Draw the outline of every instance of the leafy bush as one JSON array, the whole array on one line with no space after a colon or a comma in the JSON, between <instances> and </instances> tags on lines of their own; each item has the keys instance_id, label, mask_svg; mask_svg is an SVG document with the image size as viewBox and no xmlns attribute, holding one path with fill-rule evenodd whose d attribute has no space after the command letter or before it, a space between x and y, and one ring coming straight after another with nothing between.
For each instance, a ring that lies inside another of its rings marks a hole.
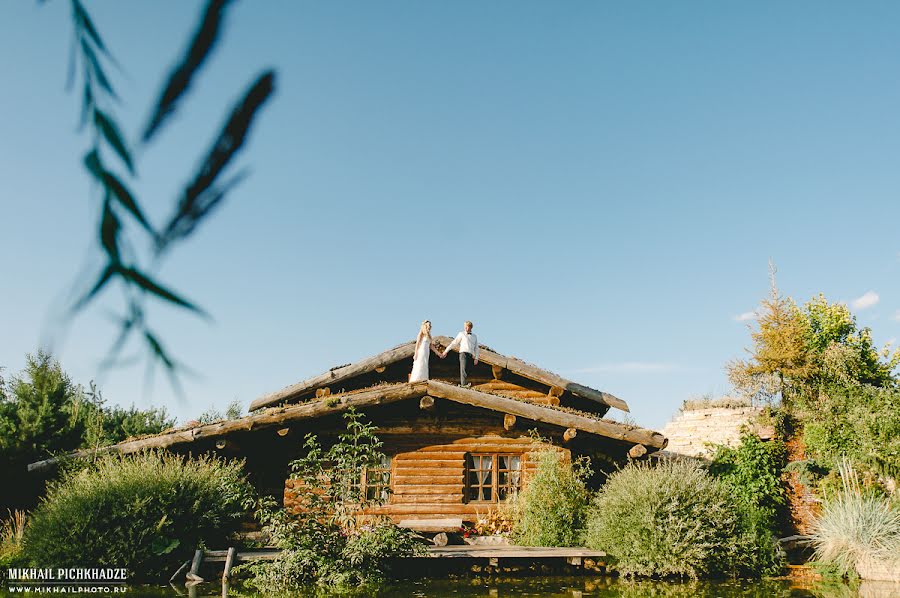
<instances>
[{"instance_id":1,"label":"leafy bush","mask_svg":"<svg viewBox=\"0 0 900 598\"><path fill-rule=\"evenodd\" d=\"M390 576L393 558L420 554L424 549L413 532L399 528L386 518L365 518L362 512L383 502L383 497L369 498L360 482L363 469L378 467L385 459L373 425L363 422L361 414L352 409L344 414L348 429L329 450L324 450L314 435L307 435L304 443L305 455L291 463L292 479L299 481L294 486L300 507L293 513L277 508L273 500L263 501L257 515L275 545L283 550L275 561L254 563L240 568L251 573L250 584L265 592L286 592L304 589L315 585L337 591L378 585Z\"/></svg>"},{"instance_id":2,"label":"leafy bush","mask_svg":"<svg viewBox=\"0 0 900 598\"><path fill-rule=\"evenodd\" d=\"M613 474L595 498L589 509L586 542L589 547L606 551L614 560L614 567L623 574L631 576L676 576L693 578L723 576L755 576L776 571L781 566L775 542L759 513L748 512L742 502L734 496L726 485L710 475L697 463L679 460L662 462L656 466L644 463L632 464Z\"/></svg>"},{"instance_id":3,"label":"leafy bush","mask_svg":"<svg viewBox=\"0 0 900 598\"><path fill-rule=\"evenodd\" d=\"M817 561L846 576L855 576L860 563L885 562L900 568L900 511L885 497L863 490L855 471L847 461L838 466L843 486L841 492L826 502L819 518L815 522L812 537Z\"/></svg>"},{"instance_id":4,"label":"leafy bush","mask_svg":"<svg viewBox=\"0 0 900 598\"><path fill-rule=\"evenodd\" d=\"M736 447L718 446L714 454L710 466L710 472L728 485L734 495L742 501L746 510L752 510L763 516L765 525L775 531L778 523L786 518L785 508L787 504L786 494L781 476L786 460L786 450L783 442L776 440L765 442L753 433L743 433Z\"/></svg>"},{"instance_id":5,"label":"leafy bush","mask_svg":"<svg viewBox=\"0 0 900 598\"><path fill-rule=\"evenodd\" d=\"M807 452L821 462L834 468L845 456L855 463L864 464L885 475L900 477L900 389L865 386L846 387L833 385L818 390L816 394L805 401L802 407L803 423L803 437Z\"/></svg>"},{"instance_id":6,"label":"leafy bush","mask_svg":"<svg viewBox=\"0 0 900 598\"><path fill-rule=\"evenodd\" d=\"M517 544L528 546L577 546L581 544L589 496L585 481L590 473L589 460L578 460L572 463L565 459L560 451L550 448L542 448L528 454L536 463L536 470L514 503L515 523L513 530L513 537Z\"/></svg>"},{"instance_id":7,"label":"leafy bush","mask_svg":"<svg viewBox=\"0 0 900 598\"><path fill-rule=\"evenodd\" d=\"M110 455L97 459L90 467L71 470L49 486L47 495L32 514L24 536L25 555L36 565L43 567L69 566L73 565L127 567L135 579L159 579L188 557L198 545L222 546L241 521L251 503L253 492L243 473L243 462L226 462L213 458L187 459L164 452L147 452L128 456Z\"/></svg>"}]
</instances>

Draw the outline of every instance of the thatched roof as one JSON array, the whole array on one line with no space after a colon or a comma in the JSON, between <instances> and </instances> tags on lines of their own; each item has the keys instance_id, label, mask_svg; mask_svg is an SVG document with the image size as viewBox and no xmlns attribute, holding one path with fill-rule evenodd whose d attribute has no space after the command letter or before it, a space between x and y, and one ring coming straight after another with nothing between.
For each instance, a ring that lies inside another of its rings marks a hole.
<instances>
[{"instance_id":1,"label":"thatched roof","mask_svg":"<svg viewBox=\"0 0 900 598\"><path fill-rule=\"evenodd\" d=\"M132 453L147 449L170 447L194 442L198 440L224 437L232 433L278 427L294 421L316 418L343 412L352 407L365 408L428 396L457 403L470 405L543 423L609 438L633 445L639 444L652 449L663 449L667 443L666 438L657 432L620 423L575 410L532 403L434 380L422 382L384 385L333 395L301 404L268 408L241 418L169 431L157 435L124 441L115 445L73 453L71 457L86 457L105 452ZM56 458L29 464L28 471L43 470L57 462Z\"/></svg>"},{"instance_id":2,"label":"thatched roof","mask_svg":"<svg viewBox=\"0 0 900 598\"><path fill-rule=\"evenodd\" d=\"M254 400L249 406L252 411L279 404L298 400L320 388L333 387L349 380L384 368L405 359L412 359L415 348L415 341L411 341L357 362L331 369L325 372ZM626 402L612 395L566 379L556 374L514 357L505 356L480 344L480 361L492 366L505 369L515 374L544 385L602 405L606 409L614 407L627 412L630 410ZM443 348L449 345L452 339L445 336L438 336L433 339L438 346Z\"/></svg>"}]
</instances>

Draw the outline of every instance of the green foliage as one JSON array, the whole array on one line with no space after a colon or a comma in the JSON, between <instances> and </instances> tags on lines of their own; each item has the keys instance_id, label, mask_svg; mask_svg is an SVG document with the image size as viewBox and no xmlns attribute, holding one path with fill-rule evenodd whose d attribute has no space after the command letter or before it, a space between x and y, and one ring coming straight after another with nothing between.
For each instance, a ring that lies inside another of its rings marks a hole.
<instances>
[{"instance_id":1,"label":"green foliage","mask_svg":"<svg viewBox=\"0 0 900 598\"><path fill-rule=\"evenodd\" d=\"M844 576L855 576L860 565L875 563L885 563L900 568L900 512L888 498L866 491L861 485L856 473L848 461L838 465L842 483L841 492L826 502L820 517L816 520L812 536L817 561Z\"/></svg>"},{"instance_id":2,"label":"green foliage","mask_svg":"<svg viewBox=\"0 0 900 598\"><path fill-rule=\"evenodd\" d=\"M240 418L243 410L242 404L237 400L233 400L228 406L224 414L212 406L201 414L197 419L202 424L207 424L225 420L231 420Z\"/></svg>"},{"instance_id":3,"label":"green foliage","mask_svg":"<svg viewBox=\"0 0 900 598\"><path fill-rule=\"evenodd\" d=\"M779 440L764 442L755 434L744 432L737 447L718 446L714 454L710 466L710 473L724 482L745 506L745 510L752 511L762 518L764 525L772 531L776 530L779 522L786 517L785 508L787 504L786 494L781 476L786 460L786 450L783 443Z\"/></svg>"},{"instance_id":4,"label":"green foliage","mask_svg":"<svg viewBox=\"0 0 900 598\"><path fill-rule=\"evenodd\" d=\"M35 355L27 355L25 371L5 382L0 378L0 476L8 482L1 489L0 506L30 506L40 489L39 481L26 473L26 464L54 455L85 447L95 447L116 443L129 437L157 433L174 425L174 419L170 418L164 409L141 410L136 408L106 407L100 392L92 382L87 392L79 385L74 384L55 359L47 353L39 352Z\"/></svg>"},{"instance_id":5,"label":"green foliage","mask_svg":"<svg viewBox=\"0 0 900 598\"><path fill-rule=\"evenodd\" d=\"M582 459L572 463L565 459L560 451L552 448L542 448L528 454L536 464L536 469L523 490L515 500L513 506L514 517L513 538L517 544L528 546L577 546L581 544L589 498L585 482L590 474L590 462Z\"/></svg>"},{"instance_id":6,"label":"green foliage","mask_svg":"<svg viewBox=\"0 0 900 598\"><path fill-rule=\"evenodd\" d=\"M895 382L891 372L900 362L900 351L891 351L888 346L880 350L876 348L869 328L859 329L855 317L844 303L829 304L821 293L806 304L802 312L805 320L804 341L816 363L814 374L808 382L815 383L837 383L845 385L866 384L876 386L890 386Z\"/></svg>"},{"instance_id":7,"label":"green foliage","mask_svg":"<svg viewBox=\"0 0 900 598\"><path fill-rule=\"evenodd\" d=\"M791 299L780 296L773 278L772 293L760 306L756 329L751 334L753 344L749 360L732 362L728 367L729 378L736 389L749 398L771 400L780 397L785 406L790 407L805 395L814 395L817 388L824 384L850 388L865 385L889 388L897 386L894 371L900 364L900 350L891 350L889 345L879 350L875 345L869 328L859 328L855 317L843 303L830 304L822 294L813 298L801 308Z\"/></svg>"},{"instance_id":8,"label":"green foliage","mask_svg":"<svg viewBox=\"0 0 900 598\"><path fill-rule=\"evenodd\" d=\"M399 528L387 519L362 517L361 511L382 504L382 497L368 498L361 482L363 470L379 466L385 458L374 426L362 420L362 415L351 409L344 414L348 429L325 451L314 435L307 435L304 442L304 455L291 463L292 478L298 482L293 486L299 506L293 514L277 508L273 500L263 501L256 514L274 544L283 550L274 562L259 562L245 567L252 575L250 583L265 592L300 590L315 586L322 590L345 591L351 588L373 587L391 576L392 558L420 554L423 548L412 531Z\"/></svg>"},{"instance_id":9,"label":"green foliage","mask_svg":"<svg viewBox=\"0 0 900 598\"><path fill-rule=\"evenodd\" d=\"M695 578L723 576L755 576L777 572L781 565L775 541L760 516L747 512L745 505L731 493L730 488L709 474L698 464L686 461L667 461L655 466L644 463L632 464L612 475L593 501L589 510L586 543L589 547L606 551L614 560L614 567L626 576L671 576Z\"/></svg>"},{"instance_id":10,"label":"green foliage","mask_svg":"<svg viewBox=\"0 0 900 598\"><path fill-rule=\"evenodd\" d=\"M209 0L186 52L167 79L140 138L133 147L119 122L115 110L119 100L110 72L112 66L118 66L82 0L71 0L73 39L68 86L77 88L81 104L80 127L89 129L89 145L82 161L87 174L100 191L101 208L96 235L106 260L97 276L73 304L73 313L88 305L114 280L124 288L124 313L120 318L120 332L106 361L113 362L132 334L146 346L149 360L163 365L177 390L176 368L180 367L148 324L145 309L146 299L151 298L204 315L202 309L151 277L145 263L156 263L160 255L191 234L222 201L230 190L244 178L244 173L224 177L228 165L241 149L257 113L274 90L274 72L269 69L258 74L229 113L224 127L213 140L210 149L174 203L174 213L166 223L157 227L149 220L141 199L133 190L137 177L137 159L168 122L197 74L214 49L230 3L214 0ZM139 249L148 246L153 249L145 252Z\"/></svg>"},{"instance_id":11,"label":"green foliage","mask_svg":"<svg viewBox=\"0 0 900 598\"><path fill-rule=\"evenodd\" d=\"M243 462L227 462L212 458L187 459L163 452L149 452L128 456L103 456L87 467L69 471L57 482L50 484L47 495L33 512L24 536L24 551L30 562L43 567L70 566L75 563L91 566L127 567L135 579L160 579L188 557L198 545L223 546L245 516L253 498L253 491L243 474Z\"/></svg>"},{"instance_id":12,"label":"green foliage","mask_svg":"<svg viewBox=\"0 0 900 598\"><path fill-rule=\"evenodd\" d=\"M823 466L814 460L807 459L807 460L794 461L789 463L785 466L785 472L792 472L796 473L799 482L808 488L813 489L817 488L825 476L829 473L829 469Z\"/></svg>"},{"instance_id":13,"label":"green foliage","mask_svg":"<svg viewBox=\"0 0 900 598\"><path fill-rule=\"evenodd\" d=\"M808 454L830 468L834 468L843 457L886 475L900 478L900 389L865 386L846 387L838 385L830 385L819 390L802 406L803 436Z\"/></svg>"}]
</instances>

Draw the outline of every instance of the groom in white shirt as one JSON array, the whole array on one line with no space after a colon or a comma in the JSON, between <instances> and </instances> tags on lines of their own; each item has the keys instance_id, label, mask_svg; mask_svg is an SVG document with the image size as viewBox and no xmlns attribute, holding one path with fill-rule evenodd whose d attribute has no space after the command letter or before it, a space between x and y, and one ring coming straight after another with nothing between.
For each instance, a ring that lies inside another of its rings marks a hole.
<instances>
[{"instance_id":1,"label":"groom in white shirt","mask_svg":"<svg viewBox=\"0 0 900 598\"><path fill-rule=\"evenodd\" d=\"M464 324L464 331L461 331L442 353L440 358L444 359L452 349L458 348L459 352L460 374L460 385L464 387L472 386L467 381L467 376L470 365L478 365L479 349L477 337L472 331L473 323L467 320Z\"/></svg>"}]
</instances>

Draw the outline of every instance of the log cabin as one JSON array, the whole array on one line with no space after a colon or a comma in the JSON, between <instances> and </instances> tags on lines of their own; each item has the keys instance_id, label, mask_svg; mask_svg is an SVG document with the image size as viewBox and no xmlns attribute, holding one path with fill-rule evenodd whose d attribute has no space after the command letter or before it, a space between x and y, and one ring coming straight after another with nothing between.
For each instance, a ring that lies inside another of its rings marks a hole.
<instances>
[{"instance_id":1,"label":"log cabin","mask_svg":"<svg viewBox=\"0 0 900 598\"><path fill-rule=\"evenodd\" d=\"M282 497L286 508L296 508L293 480L289 479L289 462L298 457L304 435L314 432L326 447L345 429L342 414L353 406L375 425L387 458L379 467L360 474L368 496L382 496L386 502L372 512L421 531L443 531L471 521L523 488L534 465L528 455L542 444L563 452L566 458L591 457L597 485L603 473L633 458L641 458L664 448L668 441L660 433L604 418L610 408L629 411L628 403L612 395L568 380L522 360L480 346L480 360L469 376L471 387L460 387L458 359L431 357L430 380L408 383L415 342L407 342L374 356L339 367L253 400L249 415L236 419L182 428L97 449L101 452L129 453L159 447L181 454L211 453L245 460L249 478L260 492ZM53 466L53 458L28 465L32 472ZM449 337L434 337L434 345L440 352L451 343ZM74 456L87 457L98 451L81 451Z\"/></svg>"}]
</instances>

